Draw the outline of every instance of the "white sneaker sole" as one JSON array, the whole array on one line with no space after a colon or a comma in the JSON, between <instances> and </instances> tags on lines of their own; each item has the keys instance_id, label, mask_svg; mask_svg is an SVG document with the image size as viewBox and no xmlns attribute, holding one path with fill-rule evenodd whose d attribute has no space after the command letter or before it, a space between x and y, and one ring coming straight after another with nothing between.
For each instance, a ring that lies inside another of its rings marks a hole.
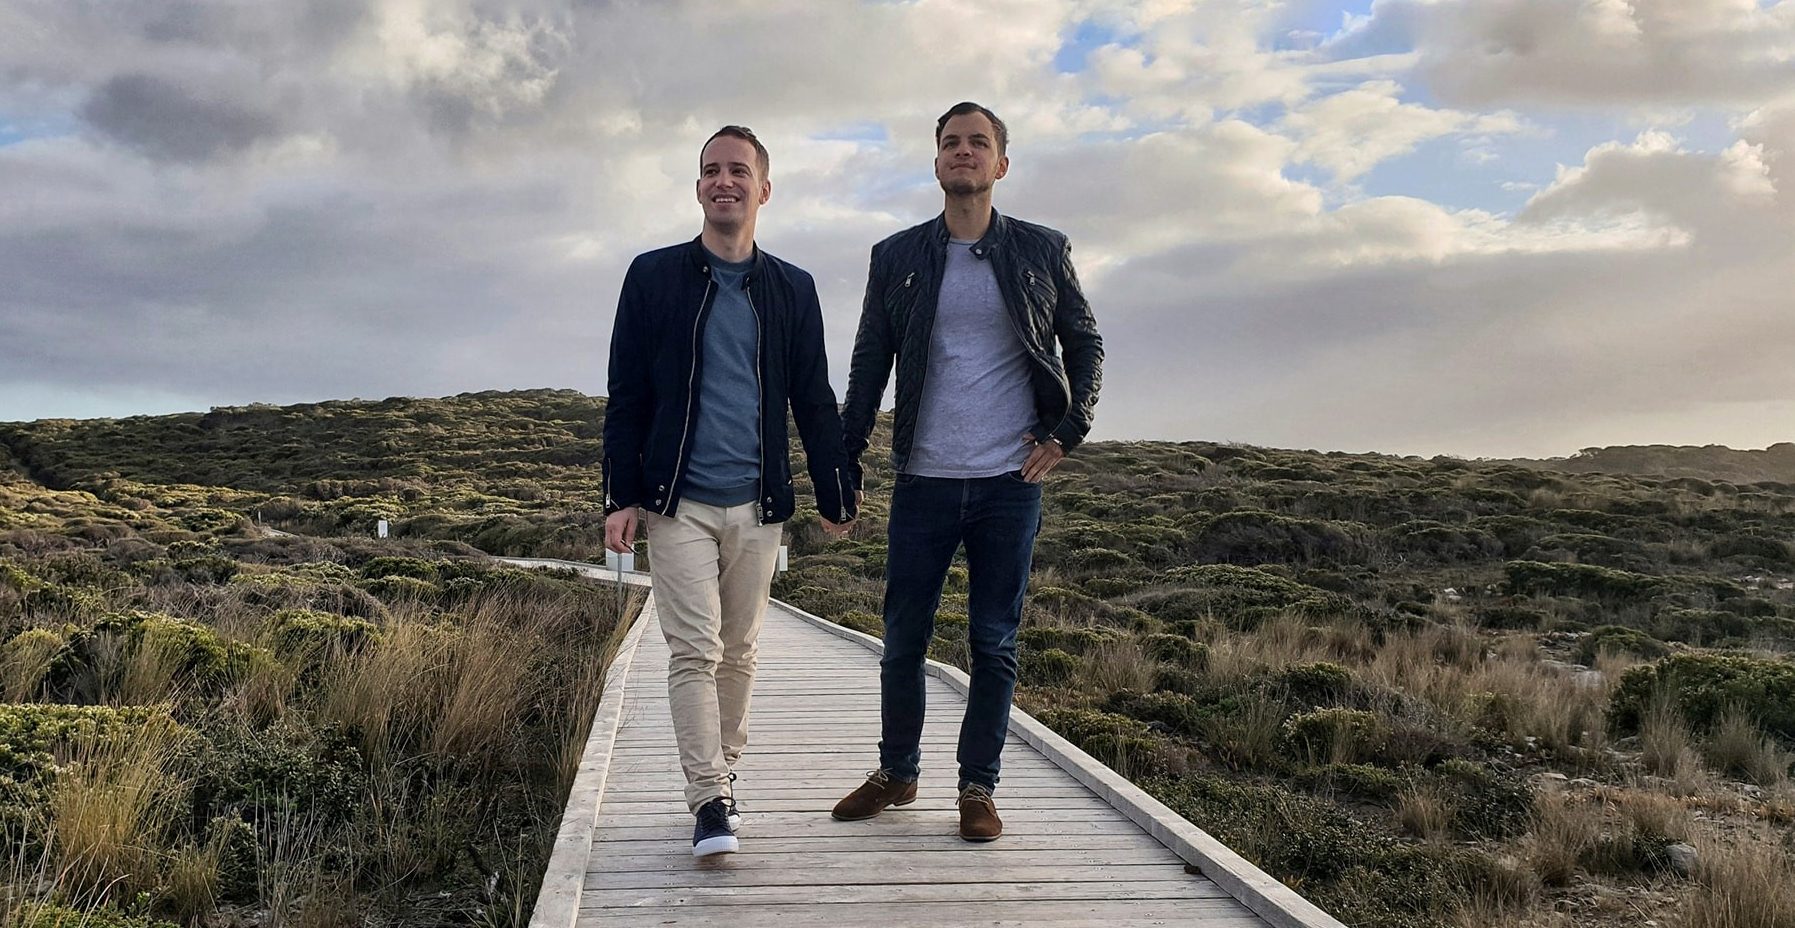
<instances>
[{"instance_id":1,"label":"white sneaker sole","mask_svg":"<svg viewBox=\"0 0 1795 928\"><path fill-rule=\"evenodd\" d=\"M734 834L708 838L693 845L692 852L694 857L699 858L726 853L733 853L739 850L739 843Z\"/></svg>"}]
</instances>

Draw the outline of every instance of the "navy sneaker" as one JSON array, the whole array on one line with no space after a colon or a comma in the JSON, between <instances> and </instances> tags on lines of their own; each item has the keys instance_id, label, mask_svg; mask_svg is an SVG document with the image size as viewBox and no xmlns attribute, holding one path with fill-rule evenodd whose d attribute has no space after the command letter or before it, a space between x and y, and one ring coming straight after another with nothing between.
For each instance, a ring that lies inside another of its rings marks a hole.
<instances>
[{"instance_id":1,"label":"navy sneaker","mask_svg":"<svg viewBox=\"0 0 1795 928\"><path fill-rule=\"evenodd\" d=\"M733 853L739 849L739 842L729 823L729 800L719 797L704 804L695 813L696 821L693 840L692 852L694 857L704 857L724 853Z\"/></svg>"}]
</instances>

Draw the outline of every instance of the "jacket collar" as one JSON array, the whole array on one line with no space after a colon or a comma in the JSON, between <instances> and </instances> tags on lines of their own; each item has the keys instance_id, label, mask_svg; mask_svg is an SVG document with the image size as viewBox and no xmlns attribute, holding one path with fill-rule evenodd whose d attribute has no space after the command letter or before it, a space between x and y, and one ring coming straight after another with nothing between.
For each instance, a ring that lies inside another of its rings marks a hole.
<instances>
[{"instance_id":1,"label":"jacket collar","mask_svg":"<svg viewBox=\"0 0 1795 928\"><path fill-rule=\"evenodd\" d=\"M993 249L1001 246L1007 241L1009 230L1009 221L993 207L991 211L991 219L986 232L973 246L973 254L982 258ZM944 247L950 239L944 211L935 218L932 227L932 235L937 245Z\"/></svg>"},{"instance_id":2,"label":"jacket collar","mask_svg":"<svg viewBox=\"0 0 1795 928\"><path fill-rule=\"evenodd\" d=\"M704 245L703 247L701 235L693 238L685 248L688 263L698 272L709 276L711 257ZM761 277L765 262L765 255L755 242L750 260L750 268L745 278L745 284Z\"/></svg>"}]
</instances>

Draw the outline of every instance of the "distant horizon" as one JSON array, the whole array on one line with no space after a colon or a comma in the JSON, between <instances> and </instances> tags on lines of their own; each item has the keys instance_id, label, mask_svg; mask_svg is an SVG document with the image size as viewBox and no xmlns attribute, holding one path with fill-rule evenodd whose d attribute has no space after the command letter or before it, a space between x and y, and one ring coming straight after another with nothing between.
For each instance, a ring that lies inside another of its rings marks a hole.
<instances>
[{"instance_id":1,"label":"distant horizon","mask_svg":"<svg viewBox=\"0 0 1795 928\"><path fill-rule=\"evenodd\" d=\"M1720 448L1737 452L1766 451L1778 445L1795 443L1795 438L1772 442L1762 447L1745 447L1718 442L1693 443L1656 441L1586 444L1567 452L1552 454L1492 454L1468 455L1445 451L1392 450L1383 448L1332 448L1300 444L1280 444L1229 438L1127 436L1107 434L1099 427L1089 441L1119 442L1136 441L1173 443L1191 441L1292 451L1357 454L1423 458L1443 457L1472 461L1526 460L1541 461L1569 459L1584 450L1629 447ZM279 402L263 400L207 404L202 408L191 407L95 415L50 415L27 418L9 418L4 413L4 401L0 401L0 424L34 423L44 421L95 421L205 414L216 409L239 407L264 406L279 408L340 402L376 403L391 400L449 400L458 396L485 393L524 393L550 391L572 391L589 397L605 399L606 394L585 392L573 387L538 386L506 388L477 388L441 394L392 394L380 397L344 396ZM887 413L891 406L885 405L880 410Z\"/></svg>"}]
</instances>

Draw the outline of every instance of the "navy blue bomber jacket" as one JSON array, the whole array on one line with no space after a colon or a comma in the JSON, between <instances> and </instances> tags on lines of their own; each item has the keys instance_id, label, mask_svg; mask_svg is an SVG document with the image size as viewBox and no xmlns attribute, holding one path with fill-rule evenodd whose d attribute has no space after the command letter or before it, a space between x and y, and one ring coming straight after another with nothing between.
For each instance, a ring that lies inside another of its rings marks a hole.
<instances>
[{"instance_id":1,"label":"navy blue bomber jacket","mask_svg":"<svg viewBox=\"0 0 1795 928\"><path fill-rule=\"evenodd\" d=\"M622 286L609 354L608 399L603 426L603 484L606 514L634 506L673 516L683 493L697 411L703 356L703 332L716 292L707 254L698 239L638 255L628 270ZM799 431L820 513L832 522L849 522L857 512L835 395L828 378L820 304L811 274L756 248L743 284L757 319L761 422L760 488L755 506L761 523L783 522L794 514L795 500L788 452L787 407Z\"/></svg>"}]
</instances>

